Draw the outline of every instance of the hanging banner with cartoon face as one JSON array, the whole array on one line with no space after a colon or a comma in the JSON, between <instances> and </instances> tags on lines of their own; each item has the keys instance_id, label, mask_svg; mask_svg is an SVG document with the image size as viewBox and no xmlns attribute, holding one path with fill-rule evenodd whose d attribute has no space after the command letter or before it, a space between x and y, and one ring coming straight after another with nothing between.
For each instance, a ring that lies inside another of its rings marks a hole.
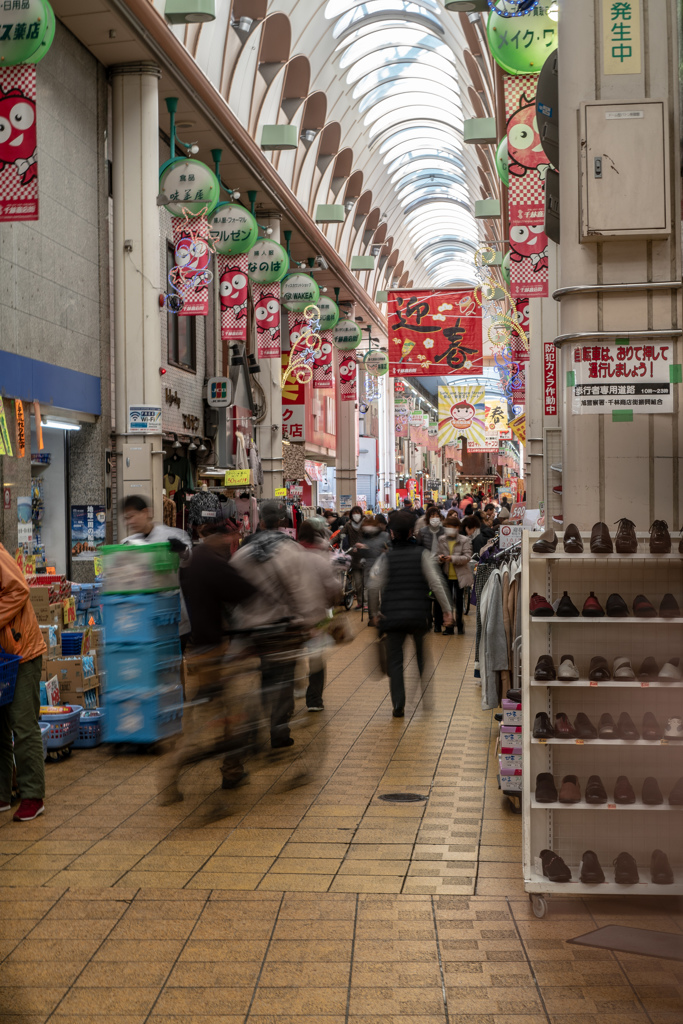
<instances>
[{"instance_id":1,"label":"hanging banner with cartoon face","mask_svg":"<svg viewBox=\"0 0 683 1024\"><path fill-rule=\"evenodd\" d=\"M313 365L313 387L317 389L321 388L328 389L334 388L333 354L334 348L330 330L321 334L321 344L315 355L315 359Z\"/></svg>"},{"instance_id":2,"label":"hanging banner with cartoon face","mask_svg":"<svg viewBox=\"0 0 683 1024\"><path fill-rule=\"evenodd\" d=\"M169 275L169 284L172 290L182 301L182 307L175 311L181 316L208 316L208 286L214 278L210 268L212 252L209 242L209 225L204 215L196 217L180 218L173 218L173 237L175 249L175 264Z\"/></svg>"},{"instance_id":3,"label":"hanging banner with cartoon face","mask_svg":"<svg viewBox=\"0 0 683 1024\"><path fill-rule=\"evenodd\" d=\"M252 283L252 296L254 307L257 338L257 359L280 359L281 349L281 323L280 286L279 282L265 283Z\"/></svg>"},{"instance_id":4,"label":"hanging banner with cartoon face","mask_svg":"<svg viewBox=\"0 0 683 1024\"><path fill-rule=\"evenodd\" d=\"M409 421L410 407L407 399L403 398L395 398L395 434L396 438L408 438L409 434Z\"/></svg>"},{"instance_id":5,"label":"hanging banner with cartoon face","mask_svg":"<svg viewBox=\"0 0 683 1024\"><path fill-rule=\"evenodd\" d=\"M0 68L0 222L32 221L38 219L38 169L36 135L36 71L33 65Z\"/></svg>"},{"instance_id":6,"label":"hanging banner with cartoon face","mask_svg":"<svg viewBox=\"0 0 683 1024\"><path fill-rule=\"evenodd\" d=\"M353 351L340 352L339 361L340 387L341 401L357 401L357 362L356 357Z\"/></svg>"},{"instance_id":7,"label":"hanging banner with cartoon face","mask_svg":"<svg viewBox=\"0 0 683 1024\"><path fill-rule=\"evenodd\" d=\"M504 76L509 168L508 204L510 225L510 289L512 296L548 297L548 240L544 230L544 200L545 178L550 165L541 144L536 113L537 75Z\"/></svg>"},{"instance_id":8,"label":"hanging banner with cartoon face","mask_svg":"<svg viewBox=\"0 0 683 1024\"><path fill-rule=\"evenodd\" d=\"M460 437L464 437L475 445L483 445L485 436L485 390L483 385L451 386L438 387L438 403L439 425L438 441L440 446L455 443Z\"/></svg>"},{"instance_id":9,"label":"hanging banner with cartoon face","mask_svg":"<svg viewBox=\"0 0 683 1024\"><path fill-rule=\"evenodd\" d=\"M247 254L233 255L224 255L218 254L217 259L221 321L221 340L226 341L238 341L245 342L247 337L248 311L248 299Z\"/></svg>"},{"instance_id":10,"label":"hanging banner with cartoon face","mask_svg":"<svg viewBox=\"0 0 683 1024\"><path fill-rule=\"evenodd\" d=\"M303 442L305 438L306 409L305 394L305 384L299 382L295 373L287 374L290 360L291 347L292 342L286 329L282 338L281 366L284 383L282 389L282 438L291 442Z\"/></svg>"}]
</instances>

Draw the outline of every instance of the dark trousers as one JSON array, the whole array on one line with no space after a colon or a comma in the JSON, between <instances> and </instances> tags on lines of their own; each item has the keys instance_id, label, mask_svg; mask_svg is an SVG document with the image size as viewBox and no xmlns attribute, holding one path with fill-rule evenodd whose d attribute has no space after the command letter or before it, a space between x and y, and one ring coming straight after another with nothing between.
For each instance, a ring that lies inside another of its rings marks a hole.
<instances>
[{"instance_id":1,"label":"dark trousers","mask_svg":"<svg viewBox=\"0 0 683 1024\"><path fill-rule=\"evenodd\" d=\"M286 660L275 660L277 654L273 659L266 657L262 659L262 701L265 713L269 717L271 742L276 742L288 739L290 735L289 721L294 710L294 684L296 661L293 657Z\"/></svg>"},{"instance_id":2,"label":"dark trousers","mask_svg":"<svg viewBox=\"0 0 683 1024\"><path fill-rule=\"evenodd\" d=\"M309 663L309 668L308 685L306 693L306 707L321 707L323 704L323 692L325 681L325 667L322 658L318 656L311 656Z\"/></svg>"},{"instance_id":3,"label":"dark trousers","mask_svg":"<svg viewBox=\"0 0 683 1024\"><path fill-rule=\"evenodd\" d=\"M43 747L39 722L40 696L40 680L42 656L19 665L13 702L0 707L0 803L9 803L11 798L13 766L16 760L17 784L21 798L42 800L45 795L45 777Z\"/></svg>"},{"instance_id":4,"label":"dark trousers","mask_svg":"<svg viewBox=\"0 0 683 1024\"><path fill-rule=\"evenodd\" d=\"M455 623L459 632L463 631L463 590L460 588L457 580L445 579L445 584L452 598L452 605L455 610ZM438 602L434 600L434 607L433 612L434 622L434 626L440 628L443 624L443 612Z\"/></svg>"},{"instance_id":5,"label":"dark trousers","mask_svg":"<svg viewBox=\"0 0 683 1024\"><path fill-rule=\"evenodd\" d=\"M410 634L414 638L418 668L422 677L424 666L424 649L423 645L425 630L416 630L388 631L384 638L387 656L387 665L390 682L390 690L393 708L403 708L405 704L405 693L403 663L403 645L405 637Z\"/></svg>"}]
</instances>

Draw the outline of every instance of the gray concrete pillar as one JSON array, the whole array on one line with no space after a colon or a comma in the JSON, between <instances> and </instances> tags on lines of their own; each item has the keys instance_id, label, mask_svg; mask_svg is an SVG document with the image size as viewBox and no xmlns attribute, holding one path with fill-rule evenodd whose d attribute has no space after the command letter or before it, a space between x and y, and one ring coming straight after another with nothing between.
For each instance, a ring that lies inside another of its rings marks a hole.
<instances>
[{"instance_id":1,"label":"gray concrete pillar","mask_svg":"<svg viewBox=\"0 0 683 1024\"><path fill-rule=\"evenodd\" d=\"M266 404L266 417L256 428L256 440L262 464L263 476L262 497L267 498L275 498L275 490L283 487L281 362L276 359L263 359L260 363L261 371L257 379L265 394ZM277 213L258 215L259 224L272 229L272 233L269 237L274 241L281 243L281 215ZM282 307L281 337L286 337L288 328L286 310Z\"/></svg>"}]
</instances>

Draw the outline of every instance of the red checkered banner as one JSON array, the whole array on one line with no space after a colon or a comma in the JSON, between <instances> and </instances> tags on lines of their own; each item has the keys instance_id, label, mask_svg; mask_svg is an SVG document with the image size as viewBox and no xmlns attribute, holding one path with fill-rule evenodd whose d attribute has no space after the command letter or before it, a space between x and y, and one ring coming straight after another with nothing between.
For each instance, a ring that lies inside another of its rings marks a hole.
<instances>
[{"instance_id":1,"label":"red checkered banner","mask_svg":"<svg viewBox=\"0 0 683 1024\"><path fill-rule=\"evenodd\" d=\"M213 277L210 267L212 252L209 241L209 225L205 215L178 218L172 217L173 240L175 249L175 264L169 276L170 287L179 295L184 304L177 315L184 316L208 316L208 285Z\"/></svg>"},{"instance_id":2,"label":"red checkered banner","mask_svg":"<svg viewBox=\"0 0 683 1024\"><path fill-rule=\"evenodd\" d=\"M521 329L528 338L530 329L529 316L529 299L526 297L518 297L515 301L515 316ZM516 331L511 331L511 346L510 350L512 359L520 363L529 361L530 355L529 351L524 345L519 335Z\"/></svg>"},{"instance_id":3,"label":"red checkered banner","mask_svg":"<svg viewBox=\"0 0 683 1024\"><path fill-rule=\"evenodd\" d=\"M280 359L281 353L281 327L280 282L267 284L252 282L252 296L254 307L257 338L257 356L258 360L271 358Z\"/></svg>"},{"instance_id":4,"label":"red checkered banner","mask_svg":"<svg viewBox=\"0 0 683 1024\"><path fill-rule=\"evenodd\" d=\"M38 220L38 167L36 133L36 66L32 64L0 68L0 117L7 127L0 142L0 222L12 222Z\"/></svg>"},{"instance_id":5,"label":"red checkered banner","mask_svg":"<svg viewBox=\"0 0 683 1024\"><path fill-rule=\"evenodd\" d=\"M508 143L509 177L508 195L510 252L510 289L512 296L548 297L548 240L544 230L544 193L546 173L550 165L541 145L536 116L537 75L508 76L504 75L504 84Z\"/></svg>"},{"instance_id":6,"label":"red checkered banner","mask_svg":"<svg viewBox=\"0 0 683 1024\"><path fill-rule=\"evenodd\" d=\"M357 401L357 362L354 352L341 352L339 358L340 385L341 401Z\"/></svg>"},{"instance_id":7,"label":"red checkered banner","mask_svg":"<svg viewBox=\"0 0 683 1024\"><path fill-rule=\"evenodd\" d=\"M334 388L333 353L334 348L331 331L326 331L321 333L321 343L319 351L315 355L315 359L313 365L313 387L317 389L330 389Z\"/></svg>"},{"instance_id":8,"label":"red checkered banner","mask_svg":"<svg viewBox=\"0 0 683 1024\"><path fill-rule=\"evenodd\" d=\"M226 341L235 341L246 342L248 321L248 287L249 283L247 274L248 254L232 255L217 254L217 268L221 313L221 340Z\"/></svg>"}]
</instances>

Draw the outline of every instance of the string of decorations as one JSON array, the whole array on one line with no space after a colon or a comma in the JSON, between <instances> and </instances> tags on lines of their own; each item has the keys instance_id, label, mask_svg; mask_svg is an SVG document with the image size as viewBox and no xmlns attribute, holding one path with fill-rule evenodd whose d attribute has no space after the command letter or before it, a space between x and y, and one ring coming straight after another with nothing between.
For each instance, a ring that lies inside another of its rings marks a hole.
<instances>
[{"instance_id":1,"label":"string of decorations","mask_svg":"<svg viewBox=\"0 0 683 1024\"><path fill-rule=\"evenodd\" d=\"M302 328L299 337L295 342L290 352L289 362L282 375L281 385L284 389L287 379L291 378L301 384L310 383L313 377L313 366L316 356L320 352L322 341L320 333L320 311L317 306L309 305L303 310L303 315L306 322Z\"/></svg>"},{"instance_id":2,"label":"string of decorations","mask_svg":"<svg viewBox=\"0 0 683 1024\"><path fill-rule=\"evenodd\" d=\"M191 222L206 224L206 217L209 209L206 205L197 215L183 208L181 217L177 220L182 221L182 226L174 232L180 234L174 248L174 263L168 274L168 282L174 294L168 293L164 295L164 305L169 312L177 314L183 310L186 297L200 287L208 287L213 280L213 273L210 269L211 255L216 253L215 247L209 237L202 236L197 229L192 226Z\"/></svg>"}]
</instances>

